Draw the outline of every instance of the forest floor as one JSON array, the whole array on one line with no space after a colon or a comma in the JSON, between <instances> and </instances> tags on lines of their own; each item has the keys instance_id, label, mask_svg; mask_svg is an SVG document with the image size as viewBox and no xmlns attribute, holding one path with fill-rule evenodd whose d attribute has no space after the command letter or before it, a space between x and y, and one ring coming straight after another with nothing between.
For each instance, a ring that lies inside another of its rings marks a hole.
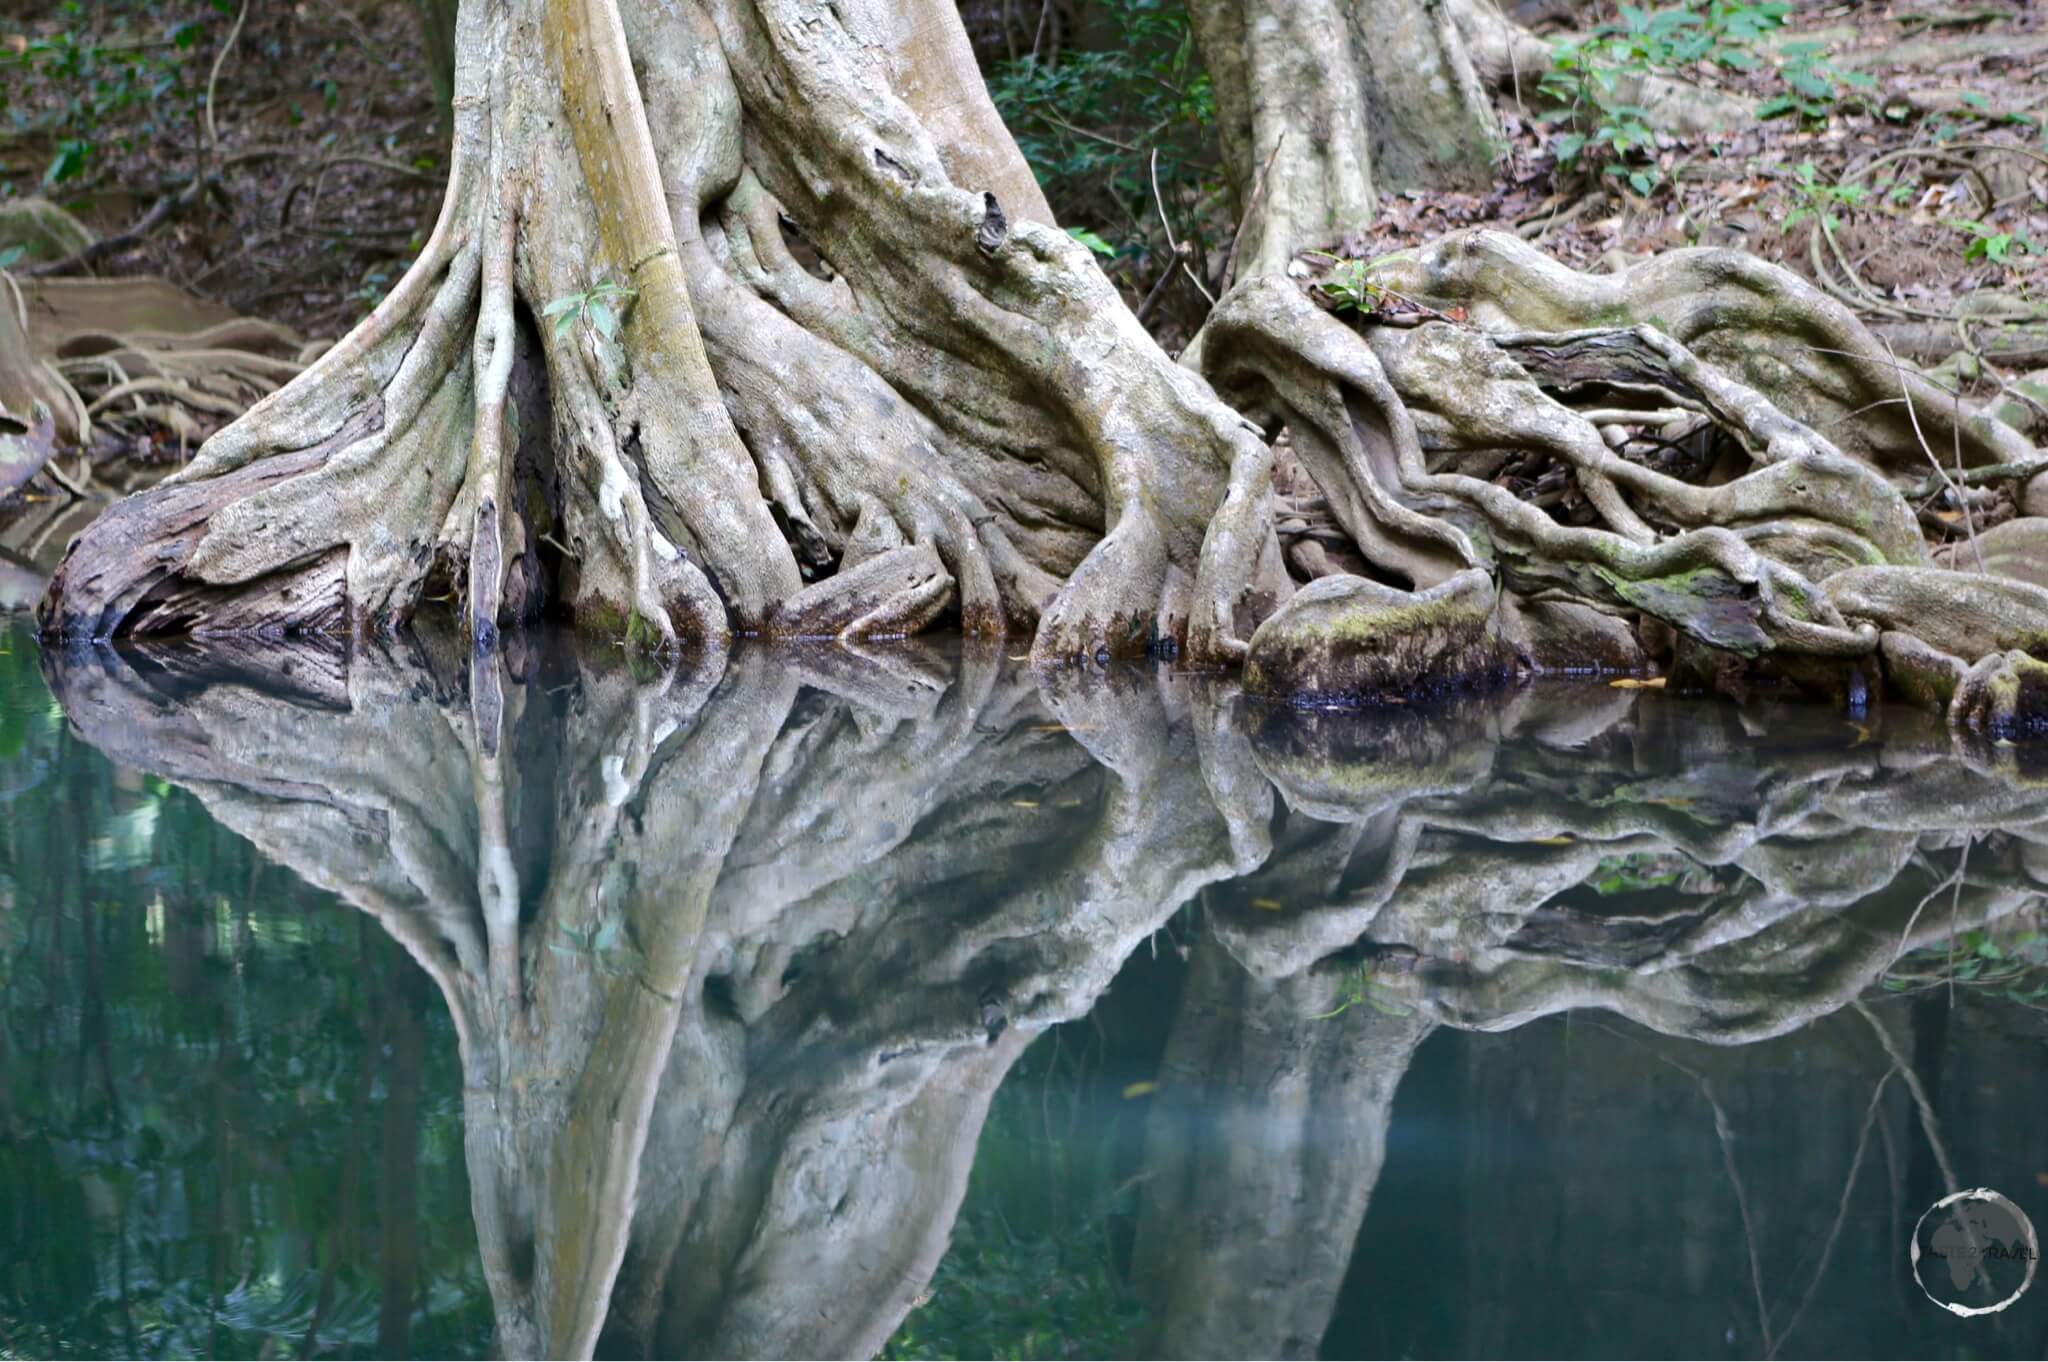
<instances>
[{"instance_id":1,"label":"forest floor","mask_svg":"<svg viewBox=\"0 0 2048 1362\"><path fill-rule=\"evenodd\" d=\"M300 3L251 5L242 32L221 63L212 106L217 152L205 138L205 84L234 17L208 11L184 48L153 5L116 2L83 17L52 3L45 19L0 19L0 61L39 45L90 49L90 64L46 57L3 68L12 135L0 134L0 197L44 193L103 235L116 235L145 216L160 195L179 192L207 164L219 190L93 268L102 276L153 274L241 313L283 323L307 338L339 338L393 285L431 232L445 177L446 137L425 68L416 21L405 3ZM86 143L78 171L52 185L43 182L69 142Z\"/></svg>"},{"instance_id":2,"label":"forest floor","mask_svg":"<svg viewBox=\"0 0 2048 1362\"><path fill-rule=\"evenodd\" d=\"M1555 162L1552 128L1507 108L1514 150L1489 194L1420 193L1384 196L1379 220L1346 236L1336 249L1345 257L1367 257L1474 225L1514 230L1577 269L1616 269L1657 250L1688 245L1735 245L1800 272L1861 312L1905 358L1948 365L1974 398L2005 397L2008 415L2047 434L2048 410L2015 394L2010 379L2048 364L2044 334L1969 322L1970 314L2048 304L2048 6L1985 0L1968 9L1930 0L1866 4L1799 1L1778 41L1814 41L1836 71L1857 73L1809 108L1712 139L1657 139L1652 190L1641 194L1619 177L1567 177ZM396 0L253 5L231 45L232 9L168 27L157 5L142 0L0 20L0 199L46 193L104 236L122 233L205 170L217 187L90 267L99 276L156 275L231 312L281 323L308 341L336 339L376 304L424 243L440 199L446 141L409 6ZM1701 62L1698 80L1761 98L1779 85L1767 66L1746 72ZM1160 310L1161 341L1177 349L1192 319L1182 308ZM1118 274L1137 306L1150 265ZM200 435L226 418L199 412ZM169 450L145 440L123 456Z\"/></svg>"},{"instance_id":3,"label":"forest floor","mask_svg":"<svg viewBox=\"0 0 2048 1362\"><path fill-rule=\"evenodd\" d=\"M2048 366L2048 338L2005 335L1968 317L1991 311L1990 298L2048 309L2048 5L2008 4L1800 4L1788 21L1783 43L1815 42L1833 69L1871 78L1867 87L1838 84L1832 98L1815 102L1811 114L1762 118L1732 136L1658 139L1655 188L1646 196L1615 180L1594 187L1562 182L1547 148L1549 129L1508 111L1515 152L1494 189L1486 195L1434 193L1389 196L1377 222L1344 238L1339 254L1366 258L1476 225L1514 231L1576 269L1612 271L1660 250L1691 245L1737 247L1792 269L1848 304L1908 358L1931 364L1958 353L1983 352L2008 369ZM1745 74L1701 63L1698 80L1763 101L1777 79L1761 67Z\"/></svg>"}]
</instances>

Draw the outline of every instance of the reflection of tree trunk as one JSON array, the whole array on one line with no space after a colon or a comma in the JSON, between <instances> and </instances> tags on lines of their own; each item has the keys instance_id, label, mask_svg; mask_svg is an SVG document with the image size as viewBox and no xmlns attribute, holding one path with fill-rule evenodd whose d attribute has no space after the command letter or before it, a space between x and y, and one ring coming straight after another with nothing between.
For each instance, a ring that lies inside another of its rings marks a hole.
<instances>
[{"instance_id":1,"label":"reflection of tree trunk","mask_svg":"<svg viewBox=\"0 0 2048 1362\"><path fill-rule=\"evenodd\" d=\"M368 911L433 976L454 1016L461 1046L472 1210L505 1351L587 1356L608 1320L619 1350L728 1354L857 1353L879 1349L929 1279L947 1240L993 1089L1034 1034L1086 1011L1133 947L1200 886L1255 863L1257 801L1226 814L1211 793L1185 713L1208 702L1167 693L1150 676L1066 680L1051 694L973 651L951 687L912 650L867 671L824 656L797 668L745 649L719 671L652 677L591 669L545 689L521 658L461 660L428 638L409 656L360 653L343 673L312 657L276 671L335 707L323 713L201 670L193 689L176 667L136 674L110 655L82 654L52 676L76 722L125 759L188 784L222 821ZM1048 708L1089 743L1085 749L1048 720Z\"/></svg>"},{"instance_id":2,"label":"reflection of tree trunk","mask_svg":"<svg viewBox=\"0 0 2048 1362\"><path fill-rule=\"evenodd\" d=\"M418 1170L424 1037L422 1029L411 1023L417 1009L418 976L410 970L386 969L386 1012L397 1019L388 1042L391 1052L385 1079L385 1100L380 1133L378 1210L380 1282L377 1354L384 1357L411 1356L410 1328L418 1290L419 1265ZM379 954L391 951L389 944L379 941Z\"/></svg>"},{"instance_id":3,"label":"reflection of tree trunk","mask_svg":"<svg viewBox=\"0 0 2048 1362\"><path fill-rule=\"evenodd\" d=\"M1415 1049L1434 1025L1410 1008L1391 1013L1363 1000L1327 1016L1346 1001L1342 977L1318 973L1270 983L1247 974L1213 939L1204 938L1196 948L1147 1133L1146 1165L1133 1270L1148 1305L1153 1331L1142 1351L1155 1357L1315 1357L1383 1162L1394 1095Z\"/></svg>"},{"instance_id":4,"label":"reflection of tree trunk","mask_svg":"<svg viewBox=\"0 0 2048 1362\"><path fill-rule=\"evenodd\" d=\"M1195 958L1154 1119L1134 1271L1154 1295L1161 1351L1305 1355L1317 1346L1377 1176L1394 1087L1429 1022L1500 1027L1576 1005L1612 1008L1662 1031L1732 1042L1781 1033L1865 990L1900 948L2038 900L2038 885L2018 845L1980 849L1941 923L1915 912L1954 839L1928 825L2048 826L2048 793L2010 780L1938 728L1888 746L1771 741L1697 719L1669 733L1608 694L1568 716L1518 699L1472 719L1235 720L1228 691L1166 673L1029 674L971 647L956 669L922 648L777 654L749 647L701 669L634 675L605 653L564 662L509 638L501 655L431 636L338 659L306 650L271 655L265 678L297 696L232 681L216 662L160 651L135 668L106 650L45 655L69 718L117 761L180 781L226 826L372 917L437 983L459 1033L473 1214L503 1350L515 1354L854 1354L880 1347L932 1274L959 1205L990 1095L1033 1034L1086 1012L1135 946L1204 886L1233 881ZM1637 854L1688 857L1715 885L1643 921L1583 901L1603 864ZM1185 1103L1211 1082L1229 1097L1220 1119L1195 1126ZM1411 962L1366 981L1358 956Z\"/></svg>"}]
</instances>

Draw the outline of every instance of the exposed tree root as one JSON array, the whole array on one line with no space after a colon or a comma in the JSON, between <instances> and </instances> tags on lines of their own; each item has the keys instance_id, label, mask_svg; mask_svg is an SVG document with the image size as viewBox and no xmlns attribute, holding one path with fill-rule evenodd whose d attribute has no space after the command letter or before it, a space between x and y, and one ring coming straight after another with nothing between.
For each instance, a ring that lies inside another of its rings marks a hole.
<instances>
[{"instance_id":1,"label":"exposed tree root","mask_svg":"<svg viewBox=\"0 0 2048 1362\"><path fill-rule=\"evenodd\" d=\"M119 507L74 545L42 609L43 628L67 635L391 630L430 600L454 603L474 644L556 605L593 627L659 649L749 632L790 639L890 637L951 619L976 636L1033 629L1041 663L1176 645L1199 667L1248 662L1256 689L1295 700L1393 698L1535 669L1671 667L1678 678L1738 689L1767 674L1861 705L1888 688L2004 734L2044 723L2027 664L2048 627L2048 594L1992 587L1936 564L1924 533L1976 541L1979 513L2044 509L2044 460L2025 439L1903 367L1843 308L1779 270L1731 252L1677 251L1614 277L1579 276L1507 234L1467 233L1372 263L1366 293L1398 304L1349 326L1276 272L1256 273L1225 296L1185 367L1167 361L1078 244L1056 229L980 94L930 83L959 19L937 0L915 33L881 0L815 12L796 0L719 0L687 15L650 0L522 0L463 11L451 179L440 222L416 266L365 325L211 442L183 475ZM1430 40L1444 53L1466 41L1440 12Z\"/></svg>"},{"instance_id":2,"label":"exposed tree root","mask_svg":"<svg viewBox=\"0 0 2048 1362\"><path fill-rule=\"evenodd\" d=\"M1471 323L1372 317L1355 329L1277 277L1249 281L1221 302L1197 355L1225 397L1287 436L1373 575L1416 592L1297 598L1252 638L1250 684L1294 699L1423 690L1492 673L1494 640L1512 643L1528 665L1556 665L1587 643L1553 636L1584 627L1525 607L1567 604L1675 630L1688 675L1737 676L1758 663L1857 705L1890 678L1894 695L1946 707L1956 721L2008 734L2048 723L2022 656L2048 642L2048 593L2033 585L1935 569L1908 491L1919 491L1931 460L1945 487L1977 465L2009 486L2041 473L2041 458L2013 429L1958 405L1879 349L1847 313L1781 271L1727 252L1677 252L1610 280L1573 274L1503 234L1475 232L1373 263L1369 277L1392 296ZM1533 454L1572 481L1578 514L1515 493L1502 468ZM1467 610L1429 592L1477 569L1481 586ZM1906 648L1882 640L1908 633L1946 659L1938 667ZM1510 610L1492 610L1489 574L1507 590Z\"/></svg>"},{"instance_id":3,"label":"exposed tree root","mask_svg":"<svg viewBox=\"0 0 2048 1362\"><path fill-rule=\"evenodd\" d=\"M44 627L63 634L333 626L291 602L341 592L352 631L398 626L426 599L458 599L478 642L555 602L597 626L659 646L746 631L796 638L902 634L951 617L975 634L1038 627L1038 652L1049 659L1141 648L1164 636L1218 661L1242 652L1239 612L1255 576L1284 592L1262 481L1270 456L1249 428L1150 342L1081 247L1058 231L983 95L941 99L930 79L958 16L935 10L929 33L901 31L895 6L837 11L825 29L772 5L729 5L689 18L653 4L530 0L502 13L474 4L462 17L451 183L440 223L419 262L374 316L291 387L210 443L190 470L84 536L53 584ZM528 319L607 280L631 292L623 321L577 306L568 326L535 333ZM800 264L784 234L799 232L825 278Z\"/></svg>"}]
</instances>

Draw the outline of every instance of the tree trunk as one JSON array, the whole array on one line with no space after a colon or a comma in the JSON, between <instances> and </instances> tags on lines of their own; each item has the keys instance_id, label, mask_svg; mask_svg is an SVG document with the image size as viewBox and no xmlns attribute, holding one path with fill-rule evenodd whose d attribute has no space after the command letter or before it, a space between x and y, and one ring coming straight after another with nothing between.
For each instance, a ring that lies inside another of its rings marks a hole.
<instances>
[{"instance_id":1,"label":"tree trunk","mask_svg":"<svg viewBox=\"0 0 2048 1362\"><path fill-rule=\"evenodd\" d=\"M460 19L451 182L440 222L419 261L378 311L301 379L214 440L177 480L121 506L79 543L53 587L44 625L71 634L395 626L427 596L457 595L479 641L550 600L628 637L722 639L732 630L804 637L906 632L946 614L977 634L1034 626L1048 656L1141 646L1158 633L1228 652L1233 601L1260 547L1258 497L1224 498L1234 469L1255 482L1265 451L1249 428L1147 339L1084 249L1061 233L975 76L956 13L936 0L832 5L821 17L799 0L727 0L686 14L648 0L525 0L505 7L466 3Z\"/></svg>"},{"instance_id":2,"label":"tree trunk","mask_svg":"<svg viewBox=\"0 0 2048 1362\"><path fill-rule=\"evenodd\" d=\"M947 619L975 636L1031 630L1040 662L1178 645L1198 667L1245 665L1254 690L1346 705L1496 681L1524 669L1670 666L1680 679L1732 688L1785 679L1854 706L1886 691L2002 735L2048 727L2048 589L2000 575L2048 536L2048 462L2021 436L1902 369L1848 312L1785 272L1731 252L1679 251L1616 276L1579 276L1502 234L1464 233L1362 267L1340 316L1276 272L1298 243L1369 209L1373 173L1474 172L1490 126L1470 56L1491 42L1475 8L1205 10L1238 173L1255 213L1241 275L1179 366L1147 337L1084 248L1061 233L973 73L956 10L934 0L717 0L685 12L658 0L474 0L460 12L450 187L422 257L376 313L304 374L211 440L181 475L116 507L74 543L39 612L47 634L378 632L400 627L425 600L454 601L476 645L555 603L594 628L665 650L682 639L896 636ZM2019 515L1983 538L1979 514Z\"/></svg>"},{"instance_id":3,"label":"tree trunk","mask_svg":"<svg viewBox=\"0 0 2048 1362\"><path fill-rule=\"evenodd\" d=\"M1344 232L1374 219L1377 190L1434 189L1483 190L1506 146L1492 104L1453 17L1454 0L1193 0L1191 9L1198 41L1212 78L1223 148L1245 223L1238 245L1239 278L1284 270L1296 249L1329 246Z\"/></svg>"}]
</instances>

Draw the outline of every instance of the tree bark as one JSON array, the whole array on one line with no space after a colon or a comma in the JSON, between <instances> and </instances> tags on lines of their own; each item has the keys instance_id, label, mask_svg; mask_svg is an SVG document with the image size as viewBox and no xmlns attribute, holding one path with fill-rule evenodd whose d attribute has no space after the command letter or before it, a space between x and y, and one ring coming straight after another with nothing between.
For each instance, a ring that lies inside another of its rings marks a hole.
<instances>
[{"instance_id":1,"label":"tree bark","mask_svg":"<svg viewBox=\"0 0 2048 1362\"><path fill-rule=\"evenodd\" d=\"M1241 277L1284 271L1297 249L1331 246L1342 233L1377 216L1377 192L1422 189L1483 190L1506 146L1492 103L1453 16L1454 0L1196 0L1191 7L1197 38L1213 82L1223 149L1245 224L1238 244Z\"/></svg>"},{"instance_id":2,"label":"tree bark","mask_svg":"<svg viewBox=\"0 0 2048 1362\"><path fill-rule=\"evenodd\" d=\"M720 3L686 15L643 0L529 0L462 8L451 181L440 223L417 264L378 311L301 380L214 440L174 483L128 504L79 544L53 586L44 624L64 634L334 626L369 632L403 623L424 596L455 592L479 640L551 599L610 630L659 642L751 630L796 637L905 632L946 613L977 634L1036 626L1045 656L1141 647L1160 633L1227 654L1262 505L1247 494L1225 503L1233 474L1254 485L1265 451L1248 427L1149 341L1080 245L1052 227L1043 199L968 66L957 17L947 5L839 4L822 21L795 0ZM529 335L529 320L608 281L632 294L615 337L593 309ZM1204 538L1219 517L1237 528L1204 562Z\"/></svg>"},{"instance_id":3,"label":"tree bark","mask_svg":"<svg viewBox=\"0 0 2048 1362\"><path fill-rule=\"evenodd\" d=\"M1408 0L1347 11L1206 9L1226 104L1224 125L1253 218L1248 264L1181 365L1166 359L1080 245L1061 233L968 65L957 12L930 0L715 0L685 12L655 0L478 0L459 12L451 185L422 257L374 315L310 369L211 440L182 474L118 506L74 543L39 612L46 634L392 632L428 601L453 602L477 646L557 605L594 629L663 651L690 640L716 651L735 633L859 640L955 622L972 636L1031 631L1040 663L1177 648L1198 668L1239 666L1262 693L1344 705L1420 696L1549 668L1654 667L1725 689L1786 680L1855 707L1886 691L2004 736L2048 727L2048 589L1963 571L1932 497L1943 494L1977 554L1977 513L2010 506L2028 540L2048 507L2048 461L2017 433L1902 369L1852 316L1785 272L1730 252L1681 251L1608 278L1577 275L1500 233L1464 233L1360 267L1343 316L1279 272L1303 237L1370 210L1371 134L1437 172L1478 168L1488 113L1462 45L1485 46L1474 15Z\"/></svg>"}]
</instances>

